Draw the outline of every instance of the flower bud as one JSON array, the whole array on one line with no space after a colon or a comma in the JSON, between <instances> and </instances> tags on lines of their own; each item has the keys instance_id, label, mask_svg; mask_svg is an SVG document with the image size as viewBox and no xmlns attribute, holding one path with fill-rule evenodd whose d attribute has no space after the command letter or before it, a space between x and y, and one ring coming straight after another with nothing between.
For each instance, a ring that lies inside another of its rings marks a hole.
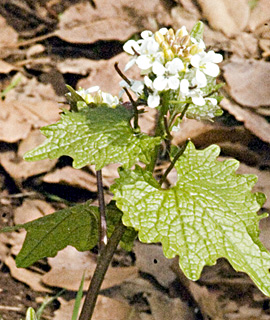
<instances>
[{"instance_id":1,"label":"flower bud","mask_svg":"<svg viewBox=\"0 0 270 320\"><path fill-rule=\"evenodd\" d=\"M164 36L158 31L156 32L155 32L154 36L156 41L161 45L165 40Z\"/></svg>"},{"instance_id":2,"label":"flower bud","mask_svg":"<svg viewBox=\"0 0 270 320\"><path fill-rule=\"evenodd\" d=\"M168 32L169 35L173 40L175 37L174 31L171 27Z\"/></svg>"},{"instance_id":3,"label":"flower bud","mask_svg":"<svg viewBox=\"0 0 270 320\"><path fill-rule=\"evenodd\" d=\"M165 59L170 61L171 60L174 58L174 54L172 50L170 48L165 50L164 49L164 53Z\"/></svg>"},{"instance_id":4,"label":"flower bud","mask_svg":"<svg viewBox=\"0 0 270 320\"><path fill-rule=\"evenodd\" d=\"M190 36L189 35L185 35L185 36L181 38L180 43L182 46L187 46L189 44L190 40Z\"/></svg>"},{"instance_id":5,"label":"flower bud","mask_svg":"<svg viewBox=\"0 0 270 320\"><path fill-rule=\"evenodd\" d=\"M199 51L198 46L195 44L191 46L190 50L190 54L193 55L197 54Z\"/></svg>"}]
</instances>

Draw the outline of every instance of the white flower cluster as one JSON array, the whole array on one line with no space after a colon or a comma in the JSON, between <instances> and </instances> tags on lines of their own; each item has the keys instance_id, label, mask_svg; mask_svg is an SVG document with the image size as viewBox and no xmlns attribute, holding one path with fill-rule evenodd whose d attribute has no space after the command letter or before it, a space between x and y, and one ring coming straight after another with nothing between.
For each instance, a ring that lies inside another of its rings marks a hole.
<instances>
[{"instance_id":1,"label":"white flower cluster","mask_svg":"<svg viewBox=\"0 0 270 320\"><path fill-rule=\"evenodd\" d=\"M75 92L79 95L80 95L85 102L82 106L84 107L87 104L93 103L98 104L106 104L111 107L114 108L119 104L119 100L118 97L114 96L109 93L108 93L101 91L99 86L94 86L87 89L79 88L80 89Z\"/></svg>"},{"instance_id":2,"label":"white flower cluster","mask_svg":"<svg viewBox=\"0 0 270 320\"><path fill-rule=\"evenodd\" d=\"M204 105L208 102L215 105L217 104L217 100L213 98L204 98L202 88L205 88L208 84L207 76L214 78L219 74L219 67L215 64L222 61L223 56L212 51L206 52L203 40L198 41L187 33L186 27L182 27L175 32L171 29L163 28L155 33L148 31L143 31L141 34L142 39L137 41L133 40L129 40L123 47L125 51L133 56L126 66L125 71L135 64L141 69L141 74L145 76L143 82L133 82L137 87L129 86L139 97L142 93L144 86L148 89L148 96L147 103L149 107L154 108L160 105L160 93L169 90L174 91L177 95L179 101L187 101L191 100L193 104L200 106ZM127 86L127 84L122 82L122 86Z\"/></svg>"}]
</instances>

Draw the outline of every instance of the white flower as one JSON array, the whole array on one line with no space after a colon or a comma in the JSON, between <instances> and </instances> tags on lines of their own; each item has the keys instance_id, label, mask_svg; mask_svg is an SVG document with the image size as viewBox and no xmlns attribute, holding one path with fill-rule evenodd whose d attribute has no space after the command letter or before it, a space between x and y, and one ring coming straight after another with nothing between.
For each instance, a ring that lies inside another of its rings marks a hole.
<instances>
[{"instance_id":1,"label":"white flower","mask_svg":"<svg viewBox=\"0 0 270 320\"><path fill-rule=\"evenodd\" d=\"M94 86L92 87L91 87L87 89L79 88L80 89L76 91L77 94L81 96L83 100L85 100L88 104L92 102L94 102L91 94L96 92L101 88L98 86ZM70 95L71 95L71 93L67 93Z\"/></svg>"},{"instance_id":2,"label":"white flower","mask_svg":"<svg viewBox=\"0 0 270 320\"><path fill-rule=\"evenodd\" d=\"M199 53L192 56L190 61L191 65L197 69L196 72L196 76L194 81L193 82L194 85L198 85L200 87L205 87L207 84L207 80L205 74L210 76L212 77L216 77L219 73L219 67L215 64L221 62L223 58L221 54L217 54L213 51L205 52L204 51Z\"/></svg>"},{"instance_id":3,"label":"white flower","mask_svg":"<svg viewBox=\"0 0 270 320\"><path fill-rule=\"evenodd\" d=\"M103 92L101 92L102 102L105 103L111 107L116 107L119 103L119 101L118 97L114 96L109 93Z\"/></svg>"},{"instance_id":4,"label":"white flower","mask_svg":"<svg viewBox=\"0 0 270 320\"><path fill-rule=\"evenodd\" d=\"M129 80L130 84L129 84L124 80L120 81L119 84L122 88L127 88L134 92L137 96L140 96L142 94L144 86L144 82L136 80L130 79ZM123 94L122 90L121 93L122 94Z\"/></svg>"},{"instance_id":5,"label":"white flower","mask_svg":"<svg viewBox=\"0 0 270 320\"><path fill-rule=\"evenodd\" d=\"M151 108L155 108L159 106L160 102L160 95L159 95L157 90L154 89L153 83L151 79L147 76L144 77L144 82L147 88L148 88L153 92L149 93L149 95L147 101L147 105Z\"/></svg>"},{"instance_id":6,"label":"white flower","mask_svg":"<svg viewBox=\"0 0 270 320\"><path fill-rule=\"evenodd\" d=\"M157 76L153 83L153 87L158 91L161 91L170 89L174 90L178 89L178 88L180 84L179 76L179 72L183 70L184 69L184 65L181 59L177 58L174 58L173 60L166 63L165 67L159 63L155 62L153 65L153 71Z\"/></svg>"}]
</instances>

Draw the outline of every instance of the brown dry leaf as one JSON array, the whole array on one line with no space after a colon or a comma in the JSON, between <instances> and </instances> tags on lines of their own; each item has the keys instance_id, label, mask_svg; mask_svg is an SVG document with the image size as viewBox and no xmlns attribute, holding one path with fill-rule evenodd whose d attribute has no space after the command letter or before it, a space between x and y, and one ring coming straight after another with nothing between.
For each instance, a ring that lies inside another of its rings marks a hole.
<instances>
[{"instance_id":1,"label":"brown dry leaf","mask_svg":"<svg viewBox=\"0 0 270 320\"><path fill-rule=\"evenodd\" d=\"M143 30L144 29L152 29L156 27L156 18L160 24L170 20L167 13L159 0L153 0L149 2L142 0L134 0L127 2L124 0L120 0L112 4L106 0L99 0L96 4L96 8L92 7L89 2L83 2L72 6L65 11L60 19L59 28L55 34L65 41L76 43L92 43L98 40L126 40L135 33Z\"/></svg>"},{"instance_id":2,"label":"brown dry leaf","mask_svg":"<svg viewBox=\"0 0 270 320\"><path fill-rule=\"evenodd\" d=\"M17 224L23 224L28 222L39 218L49 214L52 214L55 210L51 205L44 201L36 199L35 200L27 199L26 198L21 206L15 209L14 214L14 223Z\"/></svg>"},{"instance_id":3,"label":"brown dry leaf","mask_svg":"<svg viewBox=\"0 0 270 320\"><path fill-rule=\"evenodd\" d=\"M93 69L95 69L97 62L90 59L85 58L81 58L73 59L70 58L63 61L57 63L57 68L61 73L66 74L64 73L78 74L85 75L89 74L92 70Z\"/></svg>"},{"instance_id":4,"label":"brown dry leaf","mask_svg":"<svg viewBox=\"0 0 270 320\"><path fill-rule=\"evenodd\" d=\"M230 51L231 51L237 56L241 58L259 58L258 41L254 34L243 32L240 33L240 34L236 36L236 39L232 39L230 42ZM226 49L221 47L222 50Z\"/></svg>"},{"instance_id":5,"label":"brown dry leaf","mask_svg":"<svg viewBox=\"0 0 270 320\"><path fill-rule=\"evenodd\" d=\"M270 17L270 7L269 0L259 0L256 5L256 6L251 12L251 13L248 25L250 31L254 31L255 29L261 25L262 25L268 21L269 21Z\"/></svg>"},{"instance_id":6,"label":"brown dry leaf","mask_svg":"<svg viewBox=\"0 0 270 320\"><path fill-rule=\"evenodd\" d=\"M82 188L88 190L92 192L96 192L97 190L96 182L96 178L92 175L82 170L78 170L68 166L63 168L55 170L54 172L46 174L42 179L44 182L49 183L57 183L70 185L76 187Z\"/></svg>"},{"instance_id":7,"label":"brown dry leaf","mask_svg":"<svg viewBox=\"0 0 270 320\"><path fill-rule=\"evenodd\" d=\"M7 74L14 70L17 70L17 68L13 66L13 65L6 62L2 60L0 60L0 73Z\"/></svg>"},{"instance_id":8,"label":"brown dry leaf","mask_svg":"<svg viewBox=\"0 0 270 320\"><path fill-rule=\"evenodd\" d=\"M140 271L150 274L163 286L168 287L174 281L176 277L174 273L171 269L171 266L174 260L165 258L163 251L161 246L153 244L149 245L143 244L137 241L134 246L134 252L136 256L136 265Z\"/></svg>"},{"instance_id":9,"label":"brown dry leaf","mask_svg":"<svg viewBox=\"0 0 270 320\"><path fill-rule=\"evenodd\" d=\"M125 66L130 59L130 56L125 53L122 53L109 60L100 60L96 62L91 71L90 75L86 78L79 81L78 82L77 86L85 88L98 85L102 91L109 92L114 95L118 95L121 89L119 83L122 79L117 73L114 68L114 64L119 61L119 66L120 70L124 70ZM140 72L138 68L132 68L125 73L129 78L134 79L139 79L140 75Z\"/></svg>"},{"instance_id":10,"label":"brown dry leaf","mask_svg":"<svg viewBox=\"0 0 270 320\"><path fill-rule=\"evenodd\" d=\"M154 291L146 295L148 301L150 305L152 315L155 320L196 320L195 315L191 308L189 308L187 304L183 302L179 299L170 299L165 295L157 291Z\"/></svg>"},{"instance_id":11,"label":"brown dry leaf","mask_svg":"<svg viewBox=\"0 0 270 320\"><path fill-rule=\"evenodd\" d=\"M85 272L84 290L87 290L88 287L96 266L96 256L89 252L79 252L74 248L70 246L59 252L56 257L47 259L51 267L51 270L43 276L42 281L47 285L65 288L69 290L77 291L79 287L83 272ZM137 267L109 267L102 285L102 289L121 284L124 280L137 275Z\"/></svg>"},{"instance_id":12,"label":"brown dry leaf","mask_svg":"<svg viewBox=\"0 0 270 320\"><path fill-rule=\"evenodd\" d=\"M16 108L14 108L14 104L3 102L5 101L0 101L0 140L11 143L15 142L21 139L25 139L28 135L31 129L31 124L18 112Z\"/></svg>"},{"instance_id":13,"label":"brown dry leaf","mask_svg":"<svg viewBox=\"0 0 270 320\"><path fill-rule=\"evenodd\" d=\"M212 0L197 0L202 9L203 15L209 22L212 27L213 28L221 31L228 36L231 37L236 35L245 29L246 25L247 25L250 13L250 8L246 0L237 0L239 1L231 0L218 0L220 1Z\"/></svg>"},{"instance_id":14,"label":"brown dry leaf","mask_svg":"<svg viewBox=\"0 0 270 320\"><path fill-rule=\"evenodd\" d=\"M263 52L262 55L265 59L266 58L270 56L270 39L260 39L259 41L259 45Z\"/></svg>"},{"instance_id":15,"label":"brown dry leaf","mask_svg":"<svg viewBox=\"0 0 270 320\"><path fill-rule=\"evenodd\" d=\"M202 313L205 317L207 319L209 318L213 320L221 320L226 319L224 313L223 309L219 301L218 300L220 293L220 292L211 291L205 286L201 286L194 282L190 281L189 282L189 289L191 292L193 297L198 304Z\"/></svg>"},{"instance_id":16,"label":"brown dry leaf","mask_svg":"<svg viewBox=\"0 0 270 320\"><path fill-rule=\"evenodd\" d=\"M267 249L268 250L270 250L270 236L269 232L270 228L270 217L268 216L269 217L260 220L260 225L259 223L260 229L260 235L259 237L262 242Z\"/></svg>"},{"instance_id":17,"label":"brown dry leaf","mask_svg":"<svg viewBox=\"0 0 270 320\"><path fill-rule=\"evenodd\" d=\"M25 152L30 150L39 145L45 140L45 137L41 134L39 130L33 130L22 142L19 147L17 155L15 152L11 151L0 153L0 163L9 174L13 178L18 181L23 180L31 176L37 175L51 170L56 164L57 160L53 160L47 159L39 161L31 162L27 162L23 160L23 156Z\"/></svg>"},{"instance_id":18,"label":"brown dry leaf","mask_svg":"<svg viewBox=\"0 0 270 320\"><path fill-rule=\"evenodd\" d=\"M34 271L22 268L17 268L16 265L15 261L12 257L11 255L4 260L4 262L8 267L10 270L11 276L17 280L24 283L28 285L32 290L40 292L50 292L52 291L48 288L44 287L41 282L41 277L43 276L39 273L35 272Z\"/></svg>"},{"instance_id":19,"label":"brown dry leaf","mask_svg":"<svg viewBox=\"0 0 270 320\"><path fill-rule=\"evenodd\" d=\"M175 132L173 132L173 138L172 143L175 145L180 145L184 143L187 139L191 139L193 142L193 139L200 135L208 132L212 130L213 130L214 125L209 122L204 122L191 119L184 119L184 120L181 124L179 130Z\"/></svg>"},{"instance_id":20,"label":"brown dry leaf","mask_svg":"<svg viewBox=\"0 0 270 320\"><path fill-rule=\"evenodd\" d=\"M11 46L12 44L16 44L18 39L18 33L11 27L6 23L6 18L5 20L3 16L0 16L0 28L1 32L0 47L0 51L1 51L7 46ZM1 54L2 56L2 51Z\"/></svg>"},{"instance_id":21,"label":"brown dry leaf","mask_svg":"<svg viewBox=\"0 0 270 320\"><path fill-rule=\"evenodd\" d=\"M177 7L172 8L171 13L172 20L171 23L175 29L181 28L183 25L186 26L189 31L190 31L195 24L200 18L200 15L197 10L197 12L192 12L188 11L183 8L179 6L175 6Z\"/></svg>"},{"instance_id":22,"label":"brown dry leaf","mask_svg":"<svg viewBox=\"0 0 270 320\"><path fill-rule=\"evenodd\" d=\"M253 174L257 176L258 177L258 181L257 182L254 186L252 190L254 192L261 192L265 194L267 198L267 199L263 207L269 209L270 209L270 172L265 170L260 170L254 167L251 167L241 163L237 171L238 174Z\"/></svg>"},{"instance_id":23,"label":"brown dry leaf","mask_svg":"<svg viewBox=\"0 0 270 320\"><path fill-rule=\"evenodd\" d=\"M102 296L98 296L97 302L94 313L92 319L95 320L143 320L136 312L136 311L125 302L121 302ZM59 298L61 305L59 309L55 313L53 320L70 320L73 310L75 302L75 299L68 301L63 300L65 299ZM81 304L82 305L84 298Z\"/></svg>"},{"instance_id":24,"label":"brown dry leaf","mask_svg":"<svg viewBox=\"0 0 270 320\"><path fill-rule=\"evenodd\" d=\"M262 140L269 143L270 141L270 125L265 118L247 109L242 108L236 104L232 102L227 99L223 99L221 102L221 106L231 114L239 121L244 122L245 127Z\"/></svg>"},{"instance_id":25,"label":"brown dry leaf","mask_svg":"<svg viewBox=\"0 0 270 320\"><path fill-rule=\"evenodd\" d=\"M254 60L249 60L239 59L235 59L229 62L223 66L224 76L229 87L229 91L233 99L240 104L244 106L252 107L256 108L260 106L265 106L270 105L270 63L262 60L258 61Z\"/></svg>"}]
</instances>

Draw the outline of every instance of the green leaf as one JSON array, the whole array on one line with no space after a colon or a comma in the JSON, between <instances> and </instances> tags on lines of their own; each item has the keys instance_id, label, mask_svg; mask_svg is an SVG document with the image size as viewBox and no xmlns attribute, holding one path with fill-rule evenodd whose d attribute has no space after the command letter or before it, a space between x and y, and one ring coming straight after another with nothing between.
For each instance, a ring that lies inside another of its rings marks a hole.
<instances>
[{"instance_id":1,"label":"green leaf","mask_svg":"<svg viewBox=\"0 0 270 320\"><path fill-rule=\"evenodd\" d=\"M204 24L200 21L198 21L193 27L190 33L190 36L197 40L198 42L203 39Z\"/></svg>"},{"instance_id":2,"label":"green leaf","mask_svg":"<svg viewBox=\"0 0 270 320\"><path fill-rule=\"evenodd\" d=\"M61 250L70 245L81 251L87 251L93 248L98 242L98 230L99 208L95 206L90 206L90 200L89 202L55 212L51 214L27 223L1 229L0 232L9 232L24 228L27 233L23 246L16 259L16 263L18 267L27 267L43 257L53 257ZM121 220L122 216L122 212L116 207L114 201L106 206L108 236L110 237L115 227ZM133 248L133 243L137 236L137 232L129 226L122 237L120 244L125 250L129 251Z\"/></svg>"},{"instance_id":3,"label":"green leaf","mask_svg":"<svg viewBox=\"0 0 270 320\"><path fill-rule=\"evenodd\" d=\"M54 213L19 226L27 231L27 235L22 248L16 259L16 263L18 267L27 267L39 259L46 257L54 257L57 253L68 245L75 247L78 251L85 251L89 250L95 246L98 240L98 230L97 226L98 220L98 208L91 206L88 201L85 204L76 206L58 211Z\"/></svg>"},{"instance_id":4,"label":"green leaf","mask_svg":"<svg viewBox=\"0 0 270 320\"><path fill-rule=\"evenodd\" d=\"M132 115L122 106L117 106L115 109L104 106L100 106L96 108L87 107L77 112L64 111L59 122L42 128L41 131L48 138L43 144L25 154L24 159L30 161L42 160L48 158L53 159L65 155L72 157L74 159L73 166L76 168L80 168L88 164L94 164L98 170L110 163L120 163L125 167L130 167L139 160L147 164L150 162L151 151L160 141L160 137L150 137L144 134L134 132L129 123Z\"/></svg>"},{"instance_id":5,"label":"green leaf","mask_svg":"<svg viewBox=\"0 0 270 320\"><path fill-rule=\"evenodd\" d=\"M80 284L78 292L77 292L74 306L72 315L72 319L70 320L77 320L79 312L79 310L81 302L83 295L83 283L84 285L85 274L83 274Z\"/></svg>"},{"instance_id":6,"label":"green leaf","mask_svg":"<svg viewBox=\"0 0 270 320\"><path fill-rule=\"evenodd\" d=\"M27 310L26 315L26 320L37 320L36 314L34 309L31 307L30 306Z\"/></svg>"},{"instance_id":7,"label":"green leaf","mask_svg":"<svg viewBox=\"0 0 270 320\"><path fill-rule=\"evenodd\" d=\"M112 187L117 206L123 211L123 223L127 226L131 226L139 231L139 239L145 243L162 242L165 257L172 258L178 254L180 266L188 278L195 280L199 279L203 266L215 264L218 258L225 257L237 271L247 272L263 293L270 296L270 255L258 239L259 234L258 221L266 215L257 216L257 212L265 200L264 194L250 192L257 179L255 175L238 175L234 173L238 166L238 160L227 160L222 162L215 160L220 151L219 146L213 145L204 150L196 150L193 144L189 143L182 157L176 162L175 166L178 173L178 180L175 186L165 190L156 185L156 180L143 169L137 166L134 171L123 169L120 173L120 177Z\"/></svg>"},{"instance_id":8,"label":"green leaf","mask_svg":"<svg viewBox=\"0 0 270 320\"><path fill-rule=\"evenodd\" d=\"M107 221L107 231L109 238L113 232L116 225L121 221L123 213L117 208L114 201L113 201L106 207ZM134 241L137 237L137 232L133 229L135 228L128 227L122 237L121 242L120 240L120 245L123 249L127 251L131 251L132 250Z\"/></svg>"}]
</instances>

